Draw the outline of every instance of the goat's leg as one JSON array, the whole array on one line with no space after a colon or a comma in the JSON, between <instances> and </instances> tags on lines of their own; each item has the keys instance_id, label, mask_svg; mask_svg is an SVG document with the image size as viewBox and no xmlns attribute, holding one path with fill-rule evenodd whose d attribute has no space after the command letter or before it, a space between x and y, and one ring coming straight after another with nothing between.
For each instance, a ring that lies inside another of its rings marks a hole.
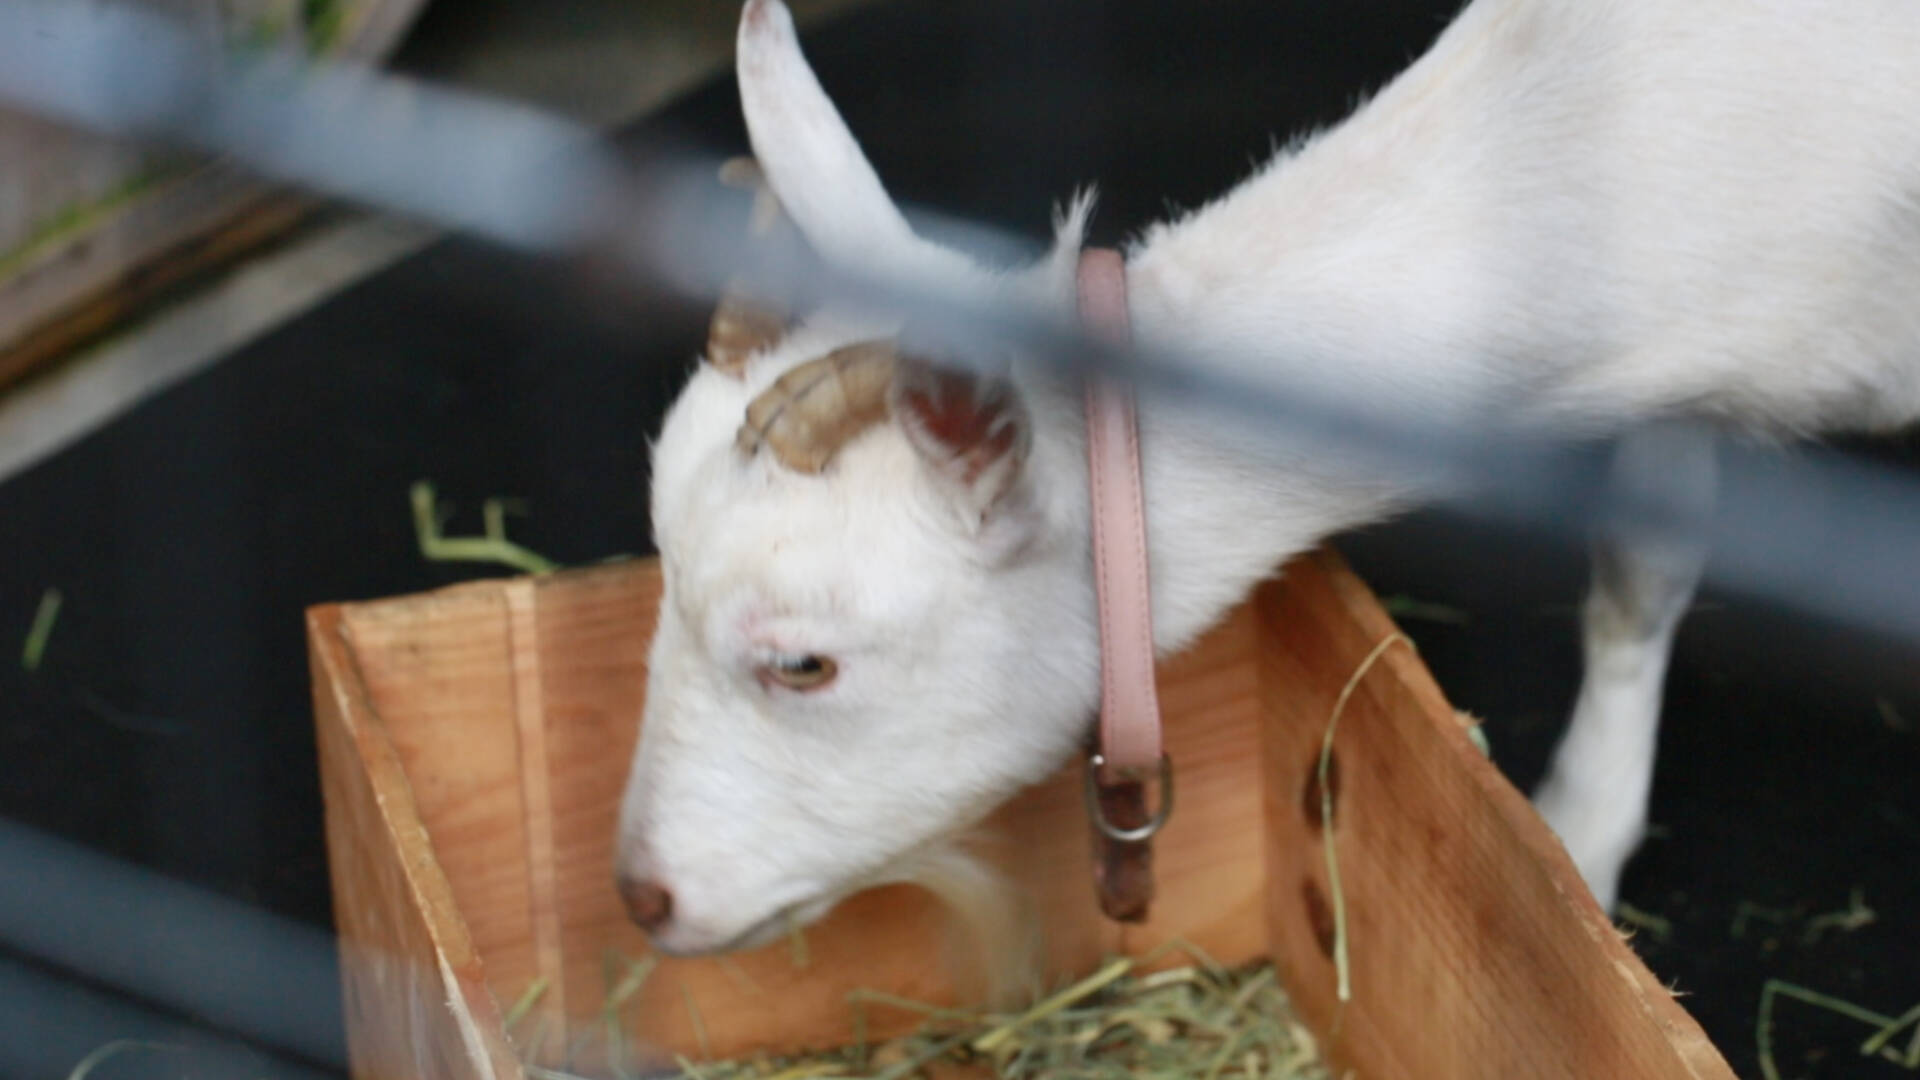
<instances>
[{"instance_id":1,"label":"goat's leg","mask_svg":"<svg viewBox=\"0 0 1920 1080\"><path fill-rule=\"evenodd\" d=\"M1596 898L1610 911L1616 899L1620 872L1644 836L1663 686L1675 631L1695 592L1707 555L1717 476L1712 438L1696 430L1661 428L1636 433L1622 442L1613 459L1610 486L1613 506L1599 524L1592 546L1592 585L1583 609L1584 676L1568 731L1535 798L1536 806L1562 840Z\"/></svg>"}]
</instances>

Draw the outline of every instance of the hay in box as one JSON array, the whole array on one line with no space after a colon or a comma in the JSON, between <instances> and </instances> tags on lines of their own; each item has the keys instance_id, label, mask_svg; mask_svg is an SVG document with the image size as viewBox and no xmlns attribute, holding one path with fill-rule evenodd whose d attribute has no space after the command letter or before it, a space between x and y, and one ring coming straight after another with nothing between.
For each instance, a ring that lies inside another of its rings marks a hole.
<instances>
[{"instance_id":1,"label":"hay in box","mask_svg":"<svg viewBox=\"0 0 1920 1080\"><path fill-rule=\"evenodd\" d=\"M1030 901L1044 936L1048 986L1089 977L1111 957L1136 957L1140 977L1191 963L1168 946L1186 940L1230 968L1266 959L1335 1076L1432 1078L1502 1076L1731 1077L1723 1058L1623 942L1537 815L1476 748L1411 648L1386 648L1350 691L1324 769L1321 747L1337 697L1394 626L1363 584L1330 552L1302 556L1192 649L1161 666L1169 749L1180 769L1180 808L1155 845L1160 891L1149 923L1125 928L1101 919L1093 899L1077 766L1013 799L988 825L992 856ZM536 981L547 987L520 1021L546 1024L556 1047L603 1023L603 956L648 953L610 886L613 823L644 695L646 648L660 587L656 565L642 561L545 576L458 586L423 595L313 609L309 634L351 1057L356 1077L527 1077L505 1025L507 1009ZM946 920L937 901L917 888L893 887L856 896L807 933L809 963L796 966L785 942L733 958L661 959L624 1005L622 1043L693 1062L784 1057L805 1048L879 1044L912 1033L925 1018L906 1010L866 1009L868 1030L857 1032L847 996L857 991L953 1007L972 994L946 953ZM1334 906L1325 847L1337 851L1351 996L1336 1001Z\"/></svg>"},{"instance_id":2,"label":"hay in box","mask_svg":"<svg viewBox=\"0 0 1920 1080\"><path fill-rule=\"evenodd\" d=\"M677 1080L901 1080L907 1077L995 1076L1004 1080L1216 1080L1328 1080L1313 1036L1294 1019L1273 967L1263 962L1228 971L1194 948L1182 947L1188 965L1139 975L1140 960L1116 957L1091 975L1015 1011L1001 1013L936 1006L879 993L856 993L849 1004L862 1028L869 1008L901 1010L925 1017L914 1033L876 1044L861 1040L847 1047L721 1062L679 1060L672 1070L650 1070L627 1056L616 1020L627 996L653 969L643 960L611 986L602 1016L607 1025L609 1071L616 1077L655 1076ZM520 1032L518 1026L545 989L537 982L507 1014L507 1027L524 1057L538 1057L544 1031ZM527 1065L534 1080L578 1080L576 1073Z\"/></svg>"}]
</instances>

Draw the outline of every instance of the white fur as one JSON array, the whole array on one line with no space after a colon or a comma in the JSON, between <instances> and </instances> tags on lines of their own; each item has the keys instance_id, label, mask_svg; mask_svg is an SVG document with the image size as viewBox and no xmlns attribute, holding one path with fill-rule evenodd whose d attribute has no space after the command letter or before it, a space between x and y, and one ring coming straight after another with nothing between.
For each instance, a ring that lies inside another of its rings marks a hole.
<instances>
[{"instance_id":1,"label":"white fur","mask_svg":"<svg viewBox=\"0 0 1920 1080\"><path fill-rule=\"evenodd\" d=\"M1430 51L1344 123L1287 151L1215 203L1147 232L1129 254L1129 298L1138 337L1245 370L1250 357L1283 377L1460 423L1519 422L1603 435L1661 415L1699 416L1771 435L1890 428L1920 415L1920 7L1908 1L1473 0ZM1009 493L970 521L928 457L888 423L856 439L821 476L801 476L731 449L745 403L782 370L876 328L818 320L751 364L743 382L706 369L692 376L655 445L653 515L668 588L652 655L646 723L622 817L621 866L673 890L674 918L655 938L663 949L702 950L760 941L866 883L889 878L913 850L964 827L1018 788L1052 771L1081 743L1097 693L1081 420L1076 392L1016 364L1013 374L1032 449ZM1158 646L1169 652L1191 641L1293 553L1423 498L1411 482L1356 475L1302 453L1285 466L1223 434L1215 418L1148 397L1141 412ZM1083 205L1065 222L1053 257L1001 278L913 235L810 72L778 0L750 0L739 37L740 87L755 151L786 211L827 258L966 292L1042 305L1069 319ZM1603 898L1639 831L1666 650L1699 564L1637 560L1630 528L1601 546L1632 580L1644 562L1660 585L1635 591L1602 573L1587 617L1589 673L1549 808ZM831 654L840 677L811 695L762 688L752 670L771 653Z\"/></svg>"}]
</instances>

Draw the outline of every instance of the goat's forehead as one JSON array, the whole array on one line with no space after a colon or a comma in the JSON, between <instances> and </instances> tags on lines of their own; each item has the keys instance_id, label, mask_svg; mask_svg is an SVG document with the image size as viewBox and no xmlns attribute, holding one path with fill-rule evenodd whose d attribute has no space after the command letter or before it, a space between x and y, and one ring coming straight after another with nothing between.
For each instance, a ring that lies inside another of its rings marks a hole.
<instances>
[{"instance_id":1,"label":"goat's forehead","mask_svg":"<svg viewBox=\"0 0 1920 1080\"><path fill-rule=\"evenodd\" d=\"M746 596L779 610L848 613L894 609L920 595L952 547L918 506L917 467L903 436L880 432L846 448L824 475L798 475L769 459L743 460L730 444L709 446L675 478L656 475L655 531L669 575L683 600L703 605Z\"/></svg>"},{"instance_id":2,"label":"goat's forehead","mask_svg":"<svg viewBox=\"0 0 1920 1080\"><path fill-rule=\"evenodd\" d=\"M787 625L788 629L833 626L835 640L843 641L913 632L928 614L944 610L936 595L946 575L926 572L913 543L897 531L861 531L805 514L780 514L777 504L743 507L714 521L715 530L687 534L685 548L676 545L666 553L675 608L708 646Z\"/></svg>"},{"instance_id":3,"label":"goat's forehead","mask_svg":"<svg viewBox=\"0 0 1920 1080\"><path fill-rule=\"evenodd\" d=\"M939 559L941 546L926 534L922 516L911 512L910 492L885 483L887 470L873 467L872 454L845 462L846 471L820 477L793 474L772 463L730 463L703 482L664 533L674 561L688 567L699 565L735 577L760 577L772 582L828 582L856 578L904 563L929 564Z\"/></svg>"}]
</instances>

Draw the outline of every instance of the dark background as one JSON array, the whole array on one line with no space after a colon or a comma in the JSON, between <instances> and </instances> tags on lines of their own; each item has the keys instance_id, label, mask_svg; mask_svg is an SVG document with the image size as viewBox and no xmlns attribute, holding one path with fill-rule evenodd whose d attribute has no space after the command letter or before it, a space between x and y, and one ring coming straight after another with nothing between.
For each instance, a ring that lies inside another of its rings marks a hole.
<instances>
[{"instance_id":1,"label":"dark background","mask_svg":"<svg viewBox=\"0 0 1920 1080\"><path fill-rule=\"evenodd\" d=\"M0 651L11 657L46 586L67 598L40 671L0 662L0 815L319 928L331 925L301 615L310 603L411 593L493 570L425 564L415 548L406 489L425 478L461 508L452 530L478 532L477 503L496 494L526 499L514 538L565 564L647 552L644 444L703 340L706 310L667 300L584 290L564 272L456 237L371 278L0 488ZM807 37L815 66L897 197L1043 237L1052 205L1084 182L1102 186L1094 239L1108 242L1228 188L1285 136L1336 119L1426 46L1453 4L961 3L908 0L858 12ZM1743 1075L1755 1075L1754 1015L1764 979L1785 978L1894 1014L1920 1001L1920 672L1914 649L1709 591L1680 634L1652 806L1659 832L1628 870L1625 899L1672 924L1635 942ZM1578 682L1576 608L1586 572L1577 548L1428 513L1339 541L1377 592L1441 607L1403 620L1454 703L1487 719L1496 759L1524 789L1538 778ZM1787 1076L1871 1078L1911 1075L1853 1052L1866 1030L1785 1002L1776 1040ZM667 137L730 152L745 148L730 74L624 134L635 147ZM0 997L9 971L28 984L116 998L94 974L22 950L0 950ZM123 1030L58 1035L19 1009L0 1012L0 1044L46 1038L36 1062L72 1061ZM1878 916L1869 926L1809 937L1810 917L1846 906L1855 889ZM456 30L457 3L430 8L415 43ZM155 1063L123 1061L94 1075L151 1075ZM312 1054L264 1061L267 1070L327 1065ZM1882 442L1858 450L1904 463L1909 447ZM1743 903L1770 911L1734 934ZM144 1001L166 1025L196 1023ZM335 1032L339 1018L322 1007L312 1023Z\"/></svg>"}]
</instances>

